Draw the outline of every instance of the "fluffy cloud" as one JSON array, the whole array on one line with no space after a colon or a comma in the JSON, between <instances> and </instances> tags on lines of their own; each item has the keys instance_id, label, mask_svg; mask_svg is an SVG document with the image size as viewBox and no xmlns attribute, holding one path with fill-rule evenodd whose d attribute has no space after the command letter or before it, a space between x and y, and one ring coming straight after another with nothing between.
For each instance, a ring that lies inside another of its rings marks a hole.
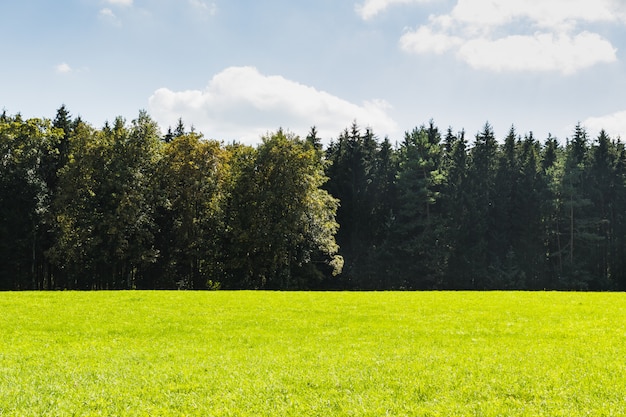
<instances>
[{"instance_id":1,"label":"fluffy cloud","mask_svg":"<svg viewBox=\"0 0 626 417\"><path fill-rule=\"evenodd\" d=\"M397 131L397 125L388 114L389 106L386 102L378 100L368 101L360 105L354 104L323 91L277 76L265 76L254 67L230 67L215 75L204 90L192 90L176 92L165 88L158 89L149 99L150 112L161 126L174 126L179 116L188 124L192 124L207 136L227 141L238 140L249 143L257 142L262 135L279 127L283 127L303 136L314 124L323 138L335 137L354 120L373 128L376 133L383 135Z\"/></svg>"},{"instance_id":2,"label":"fluffy cloud","mask_svg":"<svg viewBox=\"0 0 626 417\"><path fill-rule=\"evenodd\" d=\"M215 2L210 3L210 4L205 2L201 0L189 0L189 4L201 13L207 14L211 16L214 16L217 12L217 6Z\"/></svg>"},{"instance_id":3,"label":"fluffy cloud","mask_svg":"<svg viewBox=\"0 0 626 417\"><path fill-rule=\"evenodd\" d=\"M525 19L533 25L550 29L561 27L567 27L577 22L613 22L624 18L625 7L614 0L597 0L593 2L586 0L459 0L449 15L453 20L475 26L482 26L488 28L511 24L516 21Z\"/></svg>"},{"instance_id":4,"label":"fluffy cloud","mask_svg":"<svg viewBox=\"0 0 626 417\"><path fill-rule=\"evenodd\" d=\"M626 24L626 4L611 0L599 0L592 2L585 0L459 0L449 14L430 17L427 24L405 33L400 40L400 47L407 52L417 54L454 52L458 58L476 69L496 71L547 71L571 74L597 64L617 61L616 49L610 41L597 34L584 29L587 24L598 23Z\"/></svg>"},{"instance_id":5,"label":"fluffy cloud","mask_svg":"<svg viewBox=\"0 0 626 417\"><path fill-rule=\"evenodd\" d=\"M464 43L462 38L451 36L442 32L435 32L430 28L426 26L422 26L416 30L405 34L400 40L400 44L401 48L407 51L419 54L431 53L442 54Z\"/></svg>"},{"instance_id":6,"label":"fluffy cloud","mask_svg":"<svg viewBox=\"0 0 626 417\"><path fill-rule=\"evenodd\" d=\"M99 18L115 26L121 26L122 22L116 14L110 7L105 7L99 10ZM103 4L109 5L113 7L124 7L129 8L133 6L133 0L103 0Z\"/></svg>"},{"instance_id":7,"label":"fluffy cloud","mask_svg":"<svg viewBox=\"0 0 626 417\"><path fill-rule=\"evenodd\" d=\"M71 66L65 62L62 62L54 67L55 72L60 75L81 74L87 72L89 72L89 68L85 66L81 67L75 67Z\"/></svg>"},{"instance_id":8,"label":"fluffy cloud","mask_svg":"<svg viewBox=\"0 0 626 417\"><path fill-rule=\"evenodd\" d=\"M389 7L396 4L424 3L434 0L366 0L361 4L357 4L355 7L356 12L362 19L367 20L372 18L385 10Z\"/></svg>"},{"instance_id":9,"label":"fluffy cloud","mask_svg":"<svg viewBox=\"0 0 626 417\"><path fill-rule=\"evenodd\" d=\"M116 26L121 26L121 22L120 20L114 12L109 8L104 8L99 11L99 17L100 19Z\"/></svg>"},{"instance_id":10,"label":"fluffy cloud","mask_svg":"<svg viewBox=\"0 0 626 417\"><path fill-rule=\"evenodd\" d=\"M105 4L106 3L117 6L126 6L126 7L134 5L133 4L133 0L105 0Z\"/></svg>"},{"instance_id":11,"label":"fluffy cloud","mask_svg":"<svg viewBox=\"0 0 626 417\"><path fill-rule=\"evenodd\" d=\"M610 135L615 138L619 136L626 139L626 110L607 115L598 117L591 117L585 120L582 124L585 128L587 128L590 134L594 137L603 129Z\"/></svg>"},{"instance_id":12,"label":"fluffy cloud","mask_svg":"<svg viewBox=\"0 0 626 417\"><path fill-rule=\"evenodd\" d=\"M564 74L572 74L579 70L604 62L608 63L616 60L616 50L609 42L596 34L583 32L573 37L567 34L538 33L531 36L514 35L494 40L484 39L474 39L464 43L458 51L458 56L474 68L496 71L558 71Z\"/></svg>"},{"instance_id":13,"label":"fluffy cloud","mask_svg":"<svg viewBox=\"0 0 626 417\"><path fill-rule=\"evenodd\" d=\"M55 68L57 73L60 74L67 74L72 72L73 70L70 65L66 64L68 63L62 62L64 63L58 64Z\"/></svg>"}]
</instances>

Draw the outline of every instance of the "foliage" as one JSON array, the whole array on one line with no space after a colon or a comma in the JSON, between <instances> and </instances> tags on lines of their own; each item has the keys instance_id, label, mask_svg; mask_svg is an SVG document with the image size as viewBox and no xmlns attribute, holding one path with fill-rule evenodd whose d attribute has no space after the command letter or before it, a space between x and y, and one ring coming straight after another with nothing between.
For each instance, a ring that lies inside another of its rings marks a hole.
<instances>
[{"instance_id":1,"label":"foliage","mask_svg":"<svg viewBox=\"0 0 626 417\"><path fill-rule=\"evenodd\" d=\"M155 202L154 198L153 173L158 154L159 139L156 125L143 111L128 129L121 117L117 119L112 127L108 126L99 132L85 125L79 125L71 139L69 161L60 174L60 188L54 203L61 236L51 251L51 256L61 269L67 271L66 287L83 289L94 288L134 288L137 274L141 267L154 261L158 254L153 243Z\"/></svg>"},{"instance_id":2,"label":"foliage","mask_svg":"<svg viewBox=\"0 0 626 417\"><path fill-rule=\"evenodd\" d=\"M550 136L543 146L530 133L521 138L512 127L503 142L498 142L491 126L487 123L471 144L466 141L464 132L455 135L449 128L443 140L432 121L427 125L406 133L404 141L392 151L395 173L392 181L372 168L382 148L379 144L367 145L355 124L327 148L329 191L340 199L338 219L341 226L337 238L346 261L345 273L341 276L345 288L418 289L570 289L612 290L625 288L626 276L623 270L626 202L624 166L624 145L601 131L596 141L590 141L580 124L564 146ZM387 201L384 211L387 215L376 217L374 207L382 200ZM382 182L390 186L380 188L371 186Z\"/></svg>"},{"instance_id":3,"label":"foliage","mask_svg":"<svg viewBox=\"0 0 626 417\"><path fill-rule=\"evenodd\" d=\"M256 147L205 139L181 121L164 135L144 110L130 124L120 118L98 130L72 115L61 105L53 121L0 114L0 260L0 289L218 289L523 289L626 290L626 152L624 144L602 132L592 139L580 124L564 142L550 136L542 143L530 133L522 136L512 127L504 138L498 139L489 123L471 139L449 128L443 136L433 121L405 133L400 143L378 138L371 128L361 129L355 122L325 147L314 126L304 140L282 129L267 134Z\"/></svg>"},{"instance_id":4,"label":"foliage","mask_svg":"<svg viewBox=\"0 0 626 417\"><path fill-rule=\"evenodd\" d=\"M66 106L61 106L54 121L3 115L0 121L0 255L4 261L0 265L0 289L152 289L175 288L195 289L240 288L310 288L339 273L343 263L334 237L338 227L335 217L338 201L320 187L326 182L323 157L315 131L305 140L281 130L267 136L258 148L207 140L193 131L187 132L182 120L162 138L156 123L143 111L129 125L122 117L98 130L77 118L72 120Z\"/></svg>"},{"instance_id":5,"label":"foliage","mask_svg":"<svg viewBox=\"0 0 626 417\"><path fill-rule=\"evenodd\" d=\"M334 218L338 202L320 187L326 180L320 153L311 143L280 130L274 134L264 137L262 143L255 151L240 147L233 147L235 173L227 202L226 239L229 243L225 252L225 279L227 285L248 288L274 288L279 289L306 288L316 283L308 281L315 277L316 261L327 262L333 269L335 274L341 271L341 261L337 254L338 249L334 236L338 226Z\"/></svg>"},{"instance_id":6,"label":"foliage","mask_svg":"<svg viewBox=\"0 0 626 417\"><path fill-rule=\"evenodd\" d=\"M20 115L9 117L4 114L0 119L0 260L0 289L16 288L21 289L42 289L46 265L44 257L45 246L51 226L50 208L53 190L47 180L51 180L51 171L54 172L53 162L61 136L60 131L53 128L49 120L33 119L23 120Z\"/></svg>"},{"instance_id":7,"label":"foliage","mask_svg":"<svg viewBox=\"0 0 626 417\"><path fill-rule=\"evenodd\" d=\"M155 220L158 228L155 239L155 245L159 255L155 263L147 269L139 284L140 288L175 288L204 289L209 280L216 280L223 272L220 266L222 251L219 240L215 237L224 234L224 221L223 204L225 197L224 185L228 175L228 155L219 142L203 140L200 136L194 133L185 133L183 128L177 128L177 136L163 145L160 159L157 164L158 194Z\"/></svg>"}]
</instances>

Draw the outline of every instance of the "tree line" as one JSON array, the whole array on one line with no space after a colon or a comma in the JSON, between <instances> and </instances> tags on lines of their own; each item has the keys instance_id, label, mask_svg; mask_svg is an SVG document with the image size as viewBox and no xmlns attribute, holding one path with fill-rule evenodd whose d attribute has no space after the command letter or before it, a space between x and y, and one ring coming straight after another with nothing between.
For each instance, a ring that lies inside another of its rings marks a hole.
<instances>
[{"instance_id":1,"label":"tree line","mask_svg":"<svg viewBox=\"0 0 626 417\"><path fill-rule=\"evenodd\" d=\"M324 147L314 127L304 139L282 130L266 134L257 147L207 140L181 122L163 134L144 110L129 124L121 117L97 130L61 106L53 119L24 119L19 115L0 114L0 289L229 289L499 289L626 290L626 149L619 139L612 139L604 132L591 139L580 124L564 143L551 136L541 142L530 133L522 136L513 128L498 141L489 123L469 141L464 131L440 131L432 121L405 133L402 141L380 140L371 129L362 129L355 123Z\"/></svg>"},{"instance_id":2,"label":"tree line","mask_svg":"<svg viewBox=\"0 0 626 417\"><path fill-rule=\"evenodd\" d=\"M345 263L342 279L346 288L381 289L455 289L592 290L626 290L626 150L621 140L613 140L603 131L594 139L590 138L579 124L565 144L550 135L542 144L530 133L521 137L513 126L503 140L497 140L489 123L470 142L463 131L456 133L450 128L442 134L432 122L408 132L396 147L388 139L378 142L370 130L360 131L356 124L342 133L327 149L327 190L342 202L336 215L340 226L337 237Z\"/></svg>"},{"instance_id":3,"label":"tree line","mask_svg":"<svg viewBox=\"0 0 626 417\"><path fill-rule=\"evenodd\" d=\"M0 121L0 289L180 289L253 288L274 289L313 288L327 276L337 275L341 270L342 262L334 236L338 227L334 217L339 202L320 186L326 181L322 153L310 143L282 130L267 135L257 147L206 140L193 130L188 133L182 123L162 137L156 123L143 111L130 124L121 118L97 130L78 118L73 119L63 105L53 120L30 119L2 114Z\"/></svg>"}]
</instances>

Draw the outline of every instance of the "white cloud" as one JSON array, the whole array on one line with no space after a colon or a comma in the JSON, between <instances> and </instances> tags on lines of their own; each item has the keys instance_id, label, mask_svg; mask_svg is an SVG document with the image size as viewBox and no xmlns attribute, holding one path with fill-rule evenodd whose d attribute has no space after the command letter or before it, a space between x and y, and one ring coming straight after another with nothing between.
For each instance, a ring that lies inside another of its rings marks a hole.
<instances>
[{"instance_id":1,"label":"white cloud","mask_svg":"<svg viewBox=\"0 0 626 417\"><path fill-rule=\"evenodd\" d=\"M473 68L495 71L513 71L560 72L566 75L572 74L579 70L590 67L599 63L608 63L616 61L616 50L607 40L596 34L583 32L573 37L567 34L537 33L531 36L514 35L492 40L484 38L467 41L458 49L458 56Z\"/></svg>"},{"instance_id":2,"label":"white cloud","mask_svg":"<svg viewBox=\"0 0 626 417\"><path fill-rule=\"evenodd\" d=\"M506 25L517 20L526 19L532 24L545 28L569 27L573 23L581 21L586 22L608 22L617 21L624 13L626 9L623 5L613 0L596 0L592 2L585 0L458 0L450 15L454 20L477 26L485 26L489 28Z\"/></svg>"},{"instance_id":3,"label":"white cloud","mask_svg":"<svg viewBox=\"0 0 626 417\"><path fill-rule=\"evenodd\" d=\"M365 126L371 126L377 134L382 135L393 133L398 129L396 123L388 114L389 104L381 100L367 101L361 105L354 104L323 91L277 76L265 76L254 67L230 67L215 75L204 90L192 90L175 92L163 87L156 91L149 99L150 112L163 127L174 126L180 116L188 124L192 124L207 137L228 141L239 140L248 143L257 143L261 135L281 127L288 129L302 136L306 135L311 126L315 125L324 139L335 137L355 120Z\"/></svg>"},{"instance_id":4,"label":"white cloud","mask_svg":"<svg viewBox=\"0 0 626 417\"><path fill-rule=\"evenodd\" d=\"M99 10L99 18L107 22L116 26L122 26L122 21L110 7L105 7ZM133 0L103 0L103 4L104 3L113 7L133 7Z\"/></svg>"},{"instance_id":5,"label":"white cloud","mask_svg":"<svg viewBox=\"0 0 626 417\"><path fill-rule=\"evenodd\" d=\"M68 63L62 62L64 63L58 64L55 68L57 73L62 74L67 74L72 72L73 70L70 65L66 64Z\"/></svg>"},{"instance_id":6,"label":"white cloud","mask_svg":"<svg viewBox=\"0 0 626 417\"><path fill-rule=\"evenodd\" d=\"M406 33L400 40L400 44L401 48L407 51L419 54L431 53L442 54L464 42L461 38L455 36L451 36L443 32L437 33L433 31L430 27L423 26L414 31Z\"/></svg>"},{"instance_id":7,"label":"white cloud","mask_svg":"<svg viewBox=\"0 0 626 417\"><path fill-rule=\"evenodd\" d=\"M110 4L116 6L123 6L128 7L133 5L133 0L105 0L105 3Z\"/></svg>"},{"instance_id":8,"label":"white cloud","mask_svg":"<svg viewBox=\"0 0 626 417\"><path fill-rule=\"evenodd\" d=\"M61 75L76 74L81 74L87 72L89 72L89 68L85 66L77 68L71 66L65 62L62 62L54 67L56 73Z\"/></svg>"},{"instance_id":9,"label":"white cloud","mask_svg":"<svg viewBox=\"0 0 626 417\"><path fill-rule=\"evenodd\" d=\"M400 40L400 47L407 52L419 54L454 52L457 57L475 69L495 71L548 71L569 74L602 63L608 63L617 61L616 49L609 40L596 33L591 32L585 27L592 23L626 24L626 3L613 0L599 0L592 2L585 0L459 0L448 14L430 17L428 23L405 33Z\"/></svg>"},{"instance_id":10,"label":"white cloud","mask_svg":"<svg viewBox=\"0 0 626 417\"><path fill-rule=\"evenodd\" d=\"M207 15L214 16L217 12L217 6L215 2L208 3L204 1L200 0L189 0L189 4L196 9L202 13L209 14Z\"/></svg>"},{"instance_id":11,"label":"white cloud","mask_svg":"<svg viewBox=\"0 0 626 417\"><path fill-rule=\"evenodd\" d=\"M602 116L596 117L591 117L585 120L582 124L594 138L596 137L603 128L611 137L615 138L619 137L626 138L626 110Z\"/></svg>"},{"instance_id":12,"label":"white cloud","mask_svg":"<svg viewBox=\"0 0 626 417\"><path fill-rule=\"evenodd\" d=\"M355 6L355 10L360 17L365 20L369 20L385 10L389 7L393 5L400 4L421 3L425 3L434 0L365 0L362 4L358 4Z\"/></svg>"},{"instance_id":13,"label":"white cloud","mask_svg":"<svg viewBox=\"0 0 626 417\"><path fill-rule=\"evenodd\" d=\"M108 8L104 8L99 11L99 14L101 17L116 18L116 16L112 10Z\"/></svg>"},{"instance_id":14,"label":"white cloud","mask_svg":"<svg viewBox=\"0 0 626 417\"><path fill-rule=\"evenodd\" d=\"M117 16L111 9L107 8L104 8L99 11L99 18L116 26L121 26L121 21Z\"/></svg>"}]
</instances>

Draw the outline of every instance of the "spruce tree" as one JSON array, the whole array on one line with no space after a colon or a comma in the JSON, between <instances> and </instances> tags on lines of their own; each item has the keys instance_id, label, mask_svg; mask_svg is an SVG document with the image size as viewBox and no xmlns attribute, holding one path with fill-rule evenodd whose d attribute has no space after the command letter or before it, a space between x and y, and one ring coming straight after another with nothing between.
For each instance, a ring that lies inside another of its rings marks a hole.
<instances>
[{"instance_id":1,"label":"spruce tree","mask_svg":"<svg viewBox=\"0 0 626 417\"><path fill-rule=\"evenodd\" d=\"M443 232L439 202L441 190L444 179L441 167L442 148L439 143L441 139L438 131L431 120L429 128L423 127L407 132L399 150L399 167L397 185L398 199L397 220L394 233L397 244L397 275L400 279L397 285L404 288L423 289L441 288L443 284L443 276L445 269L445 253L441 247Z\"/></svg>"},{"instance_id":2,"label":"spruce tree","mask_svg":"<svg viewBox=\"0 0 626 417\"><path fill-rule=\"evenodd\" d=\"M496 160L498 146L491 126L487 122L482 131L476 136L474 145L470 152L468 179L468 213L466 225L472 245L466 251L472 282L471 287L475 289L495 288L499 287L498 278L492 269L493 255L492 251L494 240L494 209L495 189L494 185L497 159Z\"/></svg>"}]
</instances>

